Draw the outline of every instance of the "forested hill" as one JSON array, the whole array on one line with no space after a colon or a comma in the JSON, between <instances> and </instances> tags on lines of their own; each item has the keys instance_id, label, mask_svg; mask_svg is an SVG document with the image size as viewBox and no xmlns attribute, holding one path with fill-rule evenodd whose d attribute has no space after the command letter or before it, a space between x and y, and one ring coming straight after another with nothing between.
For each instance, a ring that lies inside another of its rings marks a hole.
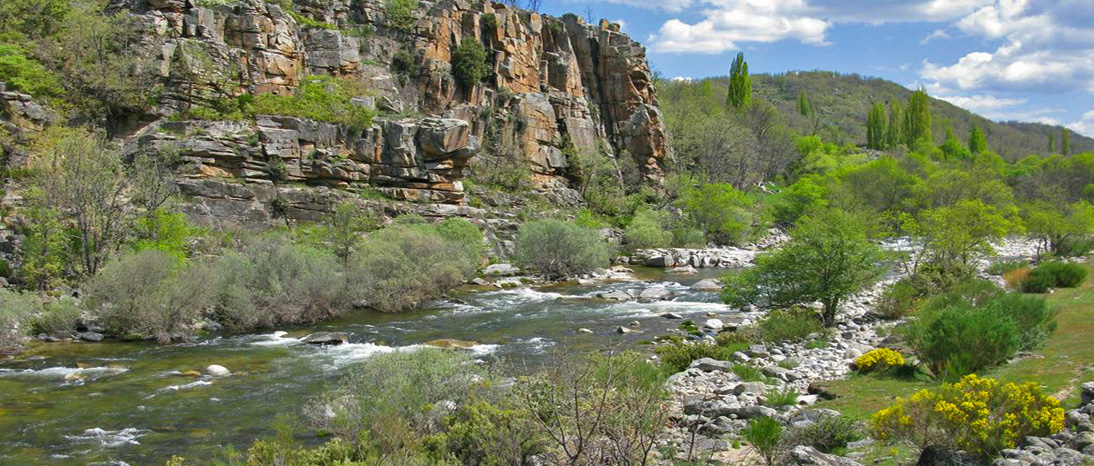
<instances>
[{"instance_id":1,"label":"forested hill","mask_svg":"<svg viewBox=\"0 0 1094 466\"><path fill-rule=\"evenodd\" d=\"M825 139L862 145L866 140L866 118L872 103L896 100L906 102L912 91L901 85L887 80L825 71L809 71L771 75L759 74L752 76L754 98L772 103L796 130L806 134L811 133L813 124L797 112L798 95L802 92L808 95L824 127L817 132ZM937 144L942 142L948 128L951 124L959 137L966 138L973 125L978 125L986 134L992 150L1010 161L1027 155L1048 153L1049 136L1055 138L1058 152L1061 127L1035 123L995 122L940 99L932 98L933 134ZM1094 139L1071 133L1071 153L1094 151ZM724 93L729 81L728 77L710 79L715 93Z\"/></svg>"}]
</instances>

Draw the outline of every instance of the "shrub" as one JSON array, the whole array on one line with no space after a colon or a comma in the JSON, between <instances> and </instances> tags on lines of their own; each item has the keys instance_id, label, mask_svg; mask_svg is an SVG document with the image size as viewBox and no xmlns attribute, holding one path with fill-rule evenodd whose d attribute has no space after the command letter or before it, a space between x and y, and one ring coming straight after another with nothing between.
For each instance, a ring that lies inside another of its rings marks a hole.
<instances>
[{"instance_id":1,"label":"shrub","mask_svg":"<svg viewBox=\"0 0 1094 466\"><path fill-rule=\"evenodd\" d=\"M655 348L655 352L661 361L662 367L669 373L681 372L689 368L692 362L698 359L707 358L723 361L731 360L732 353L746 349L748 345L744 343L725 345L716 343L702 342L693 343L680 341L676 341Z\"/></svg>"},{"instance_id":2,"label":"shrub","mask_svg":"<svg viewBox=\"0 0 1094 466\"><path fill-rule=\"evenodd\" d=\"M123 337L150 336L163 343L191 338L193 321L213 302L218 286L219 276L214 269L197 264L188 264L169 254L156 250L146 250L125 255L107 264L100 273L88 281L84 288L88 308L102 319L108 333Z\"/></svg>"},{"instance_id":3,"label":"shrub","mask_svg":"<svg viewBox=\"0 0 1094 466\"><path fill-rule=\"evenodd\" d=\"M345 278L334 254L315 247L298 244L283 236L266 235L247 240L239 250L227 253L217 261L217 270L221 271L224 279L219 295L216 318L225 327L235 331L246 331L277 326L313 323L336 315L345 309L348 303L345 290Z\"/></svg>"},{"instance_id":4,"label":"shrub","mask_svg":"<svg viewBox=\"0 0 1094 466\"><path fill-rule=\"evenodd\" d=\"M823 415L815 422L803 427L792 428L787 433L787 445L806 445L828 454L837 453L845 449L849 443L862 439L862 434L856 427L854 419L846 416L832 415Z\"/></svg>"},{"instance_id":5,"label":"shrub","mask_svg":"<svg viewBox=\"0 0 1094 466\"><path fill-rule=\"evenodd\" d=\"M35 97L51 97L60 95L63 91L56 75L49 71L39 62L27 57L24 49L18 45L0 44L0 82L6 82L14 89L31 95Z\"/></svg>"},{"instance_id":6,"label":"shrub","mask_svg":"<svg viewBox=\"0 0 1094 466\"><path fill-rule=\"evenodd\" d=\"M507 397L499 402L491 403L480 400L470 403L446 419L445 448L450 453L460 460L458 464L484 466L502 466L532 464L532 457L543 453L546 449L545 441L536 426L530 413L523 407L515 404L511 397Z\"/></svg>"},{"instance_id":7,"label":"shrub","mask_svg":"<svg viewBox=\"0 0 1094 466\"><path fill-rule=\"evenodd\" d=\"M43 305L41 312L29 321L30 329L33 334L62 335L70 335L75 331L82 312L76 302L70 298L65 299Z\"/></svg>"},{"instance_id":8,"label":"shrub","mask_svg":"<svg viewBox=\"0 0 1094 466\"><path fill-rule=\"evenodd\" d=\"M581 227L574 224L555 220L539 220L525 223L520 227L516 240L514 260L522 267L531 268L545 275L552 277L559 277L587 273L607 265L609 258L608 245L601 240L597 231Z\"/></svg>"},{"instance_id":9,"label":"shrub","mask_svg":"<svg viewBox=\"0 0 1094 466\"><path fill-rule=\"evenodd\" d=\"M988 303L985 307L986 312L992 313L1002 319L1008 319L1014 321L1020 332L1019 343L1019 349L1024 351L1038 348L1056 329L1056 321L1057 311L1053 308L1042 298L1014 293L1008 293L997 298Z\"/></svg>"},{"instance_id":10,"label":"shrub","mask_svg":"<svg viewBox=\"0 0 1094 466\"><path fill-rule=\"evenodd\" d=\"M793 406L797 404L799 393L792 389L785 389L783 390L776 390L771 392L766 395L766 399L764 405L772 407Z\"/></svg>"},{"instance_id":11,"label":"shrub","mask_svg":"<svg viewBox=\"0 0 1094 466\"><path fill-rule=\"evenodd\" d=\"M879 348L868 352L855 359L855 367L858 372L863 373L867 373L885 370L892 367L903 366L905 363L903 356L897 351L887 348Z\"/></svg>"},{"instance_id":12,"label":"shrub","mask_svg":"<svg viewBox=\"0 0 1094 466\"><path fill-rule=\"evenodd\" d=\"M250 114L281 115L347 125L358 129L367 128L372 125L373 111L350 100L368 92L361 83L347 79L337 78L324 75L314 75L306 77L292 96L283 96L272 94L263 94L255 96Z\"/></svg>"},{"instance_id":13,"label":"shrub","mask_svg":"<svg viewBox=\"0 0 1094 466\"><path fill-rule=\"evenodd\" d=\"M997 262L994 262L984 270L986 273L997 276L1003 276L1007 273L1016 270L1024 268L1028 268L1029 264L1025 261L1001 261Z\"/></svg>"},{"instance_id":14,"label":"shrub","mask_svg":"<svg viewBox=\"0 0 1094 466\"><path fill-rule=\"evenodd\" d=\"M1078 264L1059 262L1054 261L1044 263L1035 268L1031 273L1030 280L1036 282L1038 281L1051 282L1053 287L1070 288L1079 286L1085 280L1087 273L1086 269Z\"/></svg>"},{"instance_id":15,"label":"shrub","mask_svg":"<svg viewBox=\"0 0 1094 466\"><path fill-rule=\"evenodd\" d=\"M396 29L406 32L412 32L416 21L415 11L419 6L418 0L386 0L385 7L385 11L389 23Z\"/></svg>"},{"instance_id":16,"label":"shrub","mask_svg":"<svg viewBox=\"0 0 1094 466\"><path fill-rule=\"evenodd\" d=\"M881 297L875 311L878 315L884 319L891 320L898 320L912 314L916 309L920 301L920 294L918 289L913 285L909 279L905 278L895 282L887 288Z\"/></svg>"},{"instance_id":17,"label":"shrub","mask_svg":"<svg viewBox=\"0 0 1094 466\"><path fill-rule=\"evenodd\" d=\"M664 229L666 212L644 209L637 212L625 230L625 237L628 247L633 250L665 247L671 245L673 240L672 233Z\"/></svg>"},{"instance_id":18,"label":"shrub","mask_svg":"<svg viewBox=\"0 0 1094 466\"><path fill-rule=\"evenodd\" d=\"M453 75L464 90L469 91L485 77L490 71L486 51L481 43L473 38L463 38L452 56L452 69Z\"/></svg>"},{"instance_id":19,"label":"shrub","mask_svg":"<svg viewBox=\"0 0 1094 466\"><path fill-rule=\"evenodd\" d=\"M1007 271L1002 274L1004 282L1008 288L1018 290L1024 290L1027 282L1029 281L1031 273L1031 268L1026 267L1019 268Z\"/></svg>"},{"instance_id":20,"label":"shrub","mask_svg":"<svg viewBox=\"0 0 1094 466\"><path fill-rule=\"evenodd\" d=\"M162 208L157 209L138 219L136 223L136 232L138 237L134 244L134 248L139 251L144 250L159 250L183 260L187 256L188 238L197 233L197 229L190 227L184 214L180 212L173 212Z\"/></svg>"},{"instance_id":21,"label":"shrub","mask_svg":"<svg viewBox=\"0 0 1094 466\"><path fill-rule=\"evenodd\" d=\"M1018 384L1010 383L1002 384L993 379L969 375L957 383L920 391L907 398L899 398L895 404L873 414L873 428L875 437L882 440L898 440L907 441L922 448L930 446L956 451L961 450L988 457L998 455L1001 450L1015 447L1027 436L1047 437L1063 430L1065 413L1058 400L1043 393L1036 383Z\"/></svg>"},{"instance_id":22,"label":"shrub","mask_svg":"<svg viewBox=\"0 0 1094 466\"><path fill-rule=\"evenodd\" d=\"M445 416L451 414L451 406L459 406L471 400L488 375L484 368L473 363L466 353L437 349L425 349L411 352L397 352L374 356L354 370L331 390L321 396L306 408L305 413L311 426L352 442L364 442L381 451L391 451L421 444L426 437L440 431Z\"/></svg>"},{"instance_id":23,"label":"shrub","mask_svg":"<svg viewBox=\"0 0 1094 466\"><path fill-rule=\"evenodd\" d=\"M741 432L743 436L761 457L765 465L772 466L780 461L783 453L782 443L783 425L776 420L768 417L761 417L750 420L747 425Z\"/></svg>"},{"instance_id":24,"label":"shrub","mask_svg":"<svg viewBox=\"0 0 1094 466\"><path fill-rule=\"evenodd\" d=\"M734 364L731 371L738 376L743 382L770 382L769 378L763 374L762 370L755 366L741 363L739 364Z\"/></svg>"},{"instance_id":25,"label":"shrub","mask_svg":"<svg viewBox=\"0 0 1094 466\"><path fill-rule=\"evenodd\" d=\"M916 354L928 367L936 377L954 379L1004 362L1016 352L1020 345L1021 333L1016 323L1011 319L1003 318L994 312L987 312L965 304L958 304L923 316L905 329L906 339Z\"/></svg>"},{"instance_id":26,"label":"shrub","mask_svg":"<svg viewBox=\"0 0 1094 466\"><path fill-rule=\"evenodd\" d=\"M24 323L29 318L41 310L41 306L33 295L21 293L5 288L0 288L0 354L17 351L23 341L28 330Z\"/></svg>"},{"instance_id":27,"label":"shrub","mask_svg":"<svg viewBox=\"0 0 1094 466\"><path fill-rule=\"evenodd\" d=\"M746 195L727 184L705 184L697 188L691 188L684 191L679 202L681 208L690 216L696 227L704 233L709 240L721 245L736 243L742 241L751 228L753 223L752 202Z\"/></svg>"},{"instance_id":28,"label":"shrub","mask_svg":"<svg viewBox=\"0 0 1094 466\"><path fill-rule=\"evenodd\" d=\"M390 68L402 84L405 84L420 73L420 67L413 53L403 50L399 50L392 58Z\"/></svg>"},{"instance_id":29,"label":"shrub","mask_svg":"<svg viewBox=\"0 0 1094 466\"><path fill-rule=\"evenodd\" d=\"M991 281L979 279L971 279L953 284L947 289L925 300L920 307L921 312L931 312L955 305L966 304L972 306L981 306L1003 295L1004 291Z\"/></svg>"},{"instance_id":30,"label":"shrub","mask_svg":"<svg viewBox=\"0 0 1094 466\"><path fill-rule=\"evenodd\" d=\"M817 312L803 307L793 307L791 308L771 311L750 328L744 330L750 338L758 342L775 343L787 341L798 341L806 339L808 335L825 331Z\"/></svg>"},{"instance_id":31,"label":"shrub","mask_svg":"<svg viewBox=\"0 0 1094 466\"><path fill-rule=\"evenodd\" d=\"M382 312L397 312L418 306L438 297L472 277L476 271L483 251L481 235L476 227L465 221L443 222L436 227L423 223L407 224L405 220L387 228L371 233L350 257L347 270L349 287L353 292L354 299Z\"/></svg>"}]
</instances>

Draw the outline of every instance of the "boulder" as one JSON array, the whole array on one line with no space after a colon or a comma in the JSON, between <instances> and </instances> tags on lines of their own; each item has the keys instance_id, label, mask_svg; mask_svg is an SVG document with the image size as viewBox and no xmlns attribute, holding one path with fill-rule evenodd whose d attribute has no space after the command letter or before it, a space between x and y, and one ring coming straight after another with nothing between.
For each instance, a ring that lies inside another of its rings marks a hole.
<instances>
[{"instance_id":1,"label":"boulder","mask_svg":"<svg viewBox=\"0 0 1094 466\"><path fill-rule=\"evenodd\" d=\"M704 279L697 282L689 287L693 290L697 291L712 292L716 292L721 290L722 286L720 280L711 278L709 279Z\"/></svg>"},{"instance_id":2,"label":"boulder","mask_svg":"<svg viewBox=\"0 0 1094 466\"><path fill-rule=\"evenodd\" d=\"M343 332L317 332L307 336L301 340L303 343L317 345L338 345L346 343L349 341L349 337L347 333Z\"/></svg>"},{"instance_id":3,"label":"boulder","mask_svg":"<svg viewBox=\"0 0 1094 466\"><path fill-rule=\"evenodd\" d=\"M679 274L684 275L693 274L697 274L698 272L696 269L690 266L684 266L680 267L677 267L666 270L666 273L673 274Z\"/></svg>"},{"instance_id":4,"label":"boulder","mask_svg":"<svg viewBox=\"0 0 1094 466\"><path fill-rule=\"evenodd\" d=\"M629 300L633 298L630 294L625 291L619 290L614 291L597 293L595 296L599 299L614 301L625 301Z\"/></svg>"},{"instance_id":5,"label":"boulder","mask_svg":"<svg viewBox=\"0 0 1094 466\"><path fill-rule=\"evenodd\" d=\"M768 386L761 382L744 382L737 385L733 390L733 395L740 395L746 393L750 393L758 395L762 395L768 392Z\"/></svg>"},{"instance_id":6,"label":"boulder","mask_svg":"<svg viewBox=\"0 0 1094 466\"><path fill-rule=\"evenodd\" d=\"M479 343L472 341L461 340L455 339L437 339L426 342L425 345L439 348L452 349L471 349Z\"/></svg>"},{"instance_id":7,"label":"boulder","mask_svg":"<svg viewBox=\"0 0 1094 466\"><path fill-rule=\"evenodd\" d=\"M704 327L714 330L721 330L725 326L723 321L719 319L707 319L704 323Z\"/></svg>"},{"instance_id":8,"label":"boulder","mask_svg":"<svg viewBox=\"0 0 1094 466\"><path fill-rule=\"evenodd\" d=\"M695 368L705 372L732 372L732 363L724 361L720 361L710 358L699 358L691 363L690 368Z\"/></svg>"},{"instance_id":9,"label":"boulder","mask_svg":"<svg viewBox=\"0 0 1094 466\"><path fill-rule=\"evenodd\" d=\"M520 273L520 269L510 264L504 263L497 264L491 264L484 269L483 274L489 276L513 276Z\"/></svg>"},{"instance_id":10,"label":"boulder","mask_svg":"<svg viewBox=\"0 0 1094 466\"><path fill-rule=\"evenodd\" d=\"M921 452L917 462L917 466L965 466L981 464L983 459L963 452L958 452L939 448L933 446L929 446Z\"/></svg>"},{"instance_id":11,"label":"boulder","mask_svg":"<svg viewBox=\"0 0 1094 466\"><path fill-rule=\"evenodd\" d=\"M683 316L677 313L672 312L668 312L660 315L660 317L668 319L679 320L684 318Z\"/></svg>"},{"instance_id":12,"label":"boulder","mask_svg":"<svg viewBox=\"0 0 1094 466\"><path fill-rule=\"evenodd\" d=\"M592 330L587 328L579 328L576 333L583 334L592 334L596 333Z\"/></svg>"},{"instance_id":13,"label":"boulder","mask_svg":"<svg viewBox=\"0 0 1094 466\"><path fill-rule=\"evenodd\" d=\"M1081 384L1081 407L1089 404L1094 403L1094 382L1089 382Z\"/></svg>"},{"instance_id":14,"label":"boulder","mask_svg":"<svg viewBox=\"0 0 1094 466\"><path fill-rule=\"evenodd\" d=\"M638 332L638 331L628 327L624 326L618 326L616 329L616 333L623 334L628 334Z\"/></svg>"},{"instance_id":15,"label":"boulder","mask_svg":"<svg viewBox=\"0 0 1094 466\"><path fill-rule=\"evenodd\" d=\"M649 256L645 261L645 265L652 267L672 267L676 265L676 263L672 256L667 255Z\"/></svg>"},{"instance_id":16,"label":"boulder","mask_svg":"<svg viewBox=\"0 0 1094 466\"><path fill-rule=\"evenodd\" d=\"M224 377L230 375L231 372L226 367L219 365L214 364L206 367L205 372L209 375L215 377Z\"/></svg>"},{"instance_id":17,"label":"boulder","mask_svg":"<svg viewBox=\"0 0 1094 466\"><path fill-rule=\"evenodd\" d=\"M81 340L92 342L100 342L104 340L104 335L100 333L96 332L85 332L78 334L78 335Z\"/></svg>"},{"instance_id":18,"label":"boulder","mask_svg":"<svg viewBox=\"0 0 1094 466\"><path fill-rule=\"evenodd\" d=\"M799 445L792 450L789 459L789 463L801 466L861 466L861 464L851 459L834 455L822 453L811 446Z\"/></svg>"},{"instance_id":19,"label":"boulder","mask_svg":"<svg viewBox=\"0 0 1094 466\"><path fill-rule=\"evenodd\" d=\"M672 292L667 288L663 286L653 286L655 287L647 288L639 293L638 298L640 301L645 302L667 300L672 296Z\"/></svg>"}]
</instances>

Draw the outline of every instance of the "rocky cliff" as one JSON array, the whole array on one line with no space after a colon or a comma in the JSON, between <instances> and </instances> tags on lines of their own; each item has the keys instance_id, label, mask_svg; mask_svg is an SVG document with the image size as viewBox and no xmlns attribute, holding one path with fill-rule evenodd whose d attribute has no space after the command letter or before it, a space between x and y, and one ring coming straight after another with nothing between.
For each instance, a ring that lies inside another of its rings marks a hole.
<instances>
[{"instance_id":1,"label":"rocky cliff","mask_svg":"<svg viewBox=\"0 0 1094 466\"><path fill-rule=\"evenodd\" d=\"M555 198L575 198L568 184L578 175L570 158L577 153L603 152L620 166L629 166L649 183L659 183L663 161L670 155L644 48L606 21L593 26L572 15L556 18L487 2L464 0L423 1L408 15L397 15L385 0L204 1L200 0L116 0L114 8L132 13L146 32L146 50L158 63L164 87L153 115L131 126L128 151L175 146L185 162L180 171L180 185L199 211L213 217L265 222L280 213L303 218L328 206L330 194L378 191L393 199L454 206L443 211L466 213L463 180L469 165L495 156L496 139L507 141L528 167L528 183L533 189L566 193ZM176 115L196 105L245 94L292 93L309 74L331 75L363 82L367 90L352 102L378 111L371 127L364 128L272 115L234 121L180 120ZM460 86L452 73L453 52L464 38L474 38L483 44L494 73L474 86Z\"/></svg>"}]
</instances>

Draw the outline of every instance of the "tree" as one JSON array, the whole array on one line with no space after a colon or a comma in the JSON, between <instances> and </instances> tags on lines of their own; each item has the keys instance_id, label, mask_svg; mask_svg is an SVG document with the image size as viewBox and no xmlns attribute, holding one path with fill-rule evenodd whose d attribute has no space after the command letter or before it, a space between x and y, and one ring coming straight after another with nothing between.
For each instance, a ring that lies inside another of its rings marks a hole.
<instances>
[{"instance_id":1,"label":"tree","mask_svg":"<svg viewBox=\"0 0 1094 466\"><path fill-rule=\"evenodd\" d=\"M946 137L943 144L939 148L948 160L967 160L971 158L972 154L969 148L967 147L957 138L952 126L947 129Z\"/></svg>"},{"instance_id":2,"label":"tree","mask_svg":"<svg viewBox=\"0 0 1094 466\"><path fill-rule=\"evenodd\" d=\"M871 284L880 276L881 270L878 266L881 256L881 249L868 240L865 225L853 215L840 210L830 209L803 217L791 232L791 240L780 249L757 257L755 267L737 275L726 278L722 298L728 304L740 306L751 304L767 310L820 301L823 307L821 315L824 324L830 327L835 325L840 304L845 298Z\"/></svg>"},{"instance_id":3,"label":"tree","mask_svg":"<svg viewBox=\"0 0 1094 466\"><path fill-rule=\"evenodd\" d=\"M485 77L490 72L485 49L479 41L473 38L463 38L452 56L452 72L455 78L465 91L469 91Z\"/></svg>"},{"instance_id":4,"label":"tree","mask_svg":"<svg viewBox=\"0 0 1094 466\"><path fill-rule=\"evenodd\" d=\"M1055 142L1055 138L1053 134L1049 134L1048 137L1048 154L1050 155L1055 153L1056 151Z\"/></svg>"},{"instance_id":5,"label":"tree","mask_svg":"<svg viewBox=\"0 0 1094 466\"><path fill-rule=\"evenodd\" d=\"M744 58L743 52L739 52L731 65L729 89L727 96L726 107L739 109L748 107L751 103L752 85L748 69L748 65Z\"/></svg>"},{"instance_id":6,"label":"tree","mask_svg":"<svg viewBox=\"0 0 1094 466\"><path fill-rule=\"evenodd\" d=\"M1094 230L1094 206L1084 201L1077 202L1069 205L1044 201L1036 201L1024 207L1023 215L1028 234L1039 241L1039 248L1042 253L1049 252L1057 256L1066 255L1065 247L1069 241L1086 239Z\"/></svg>"},{"instance_id":7,"label":"tree","mask_svg":"<svg viewBox=\"0 0 1094 466\"><path fill-rule=\"evenodd\" d=\"M334 206L327 218L325 226L326 232L326 240L335 255L345 264L354 250L360 245L363 239L363 234L377 227L377 218L369 212L362 209L352 202L344 201Z\"/></svg>"},{"instance_id":8,"label":"tree","mask_svg":"<svg viewBox=\"0 0 1094 466\"><path fill-rule=\"evenodd\" d=\"M819 117L814 107L807 94L804 91L799 93L798 102L798 112L810 122L811 126L810 135L816 135L817 132L821 125Z\"/></svg>"},{"instance_id":9,"label":"tree","mask_svg":"<svg viewBox=\"0 0 1094 466\"><path fill-rule=\"evenodd\" d=\"M600 238L596 230L557 220L539 220L525 223L519 228L515 244L514 260L522 267L531 268L549 277L558 277L588 273L607 265L609 258L608 246Z\"/></svg>"},{"instance_id":10,"label":"tree","mask_svg":"<svg viewBox=\"0 0 1094 466\"><path fill-rule=\"evenodd\" d=\"M925 90L921 88L913 93L909 96L908 107L905 114L905 122L904 126L905 138L905 143L912 148L918 141L925 141L930 144L933 144L933 138L931 129L932 125L932 118L929 98Z\"/></svg>"},{"instance_id":11,"label":"tree","mask_svg":"<svg viewBox=\"0 0 1094 466\"><path fill-rule=\"evenodd\" d=\"M1070 131L1066 128L1061 129L1060 142L1060 147L1062 155L1066 156L1070 154Z\"/></svg>"},{"instance_id":12,"label":"tree","mask_svg":"<svg viewBox=\"0 0 1094 466\"><path fill-rule=\"evenodd\" d=\"M974 154L978 154L985 153L989 151L987 138L978 125L974 125L969 136L968 149Z\"/></svg>"},{"instance_id":13,"label":"tree","mask_svg":"<svg viewBox=\"0 0 1094 466\"><path fill-rule=\"evenodd\" d=\"M678 204L692 221L706 236L708 240L721 245L734 243L742 239L752 225L751 202L746 195L727 184L705 184L697 188L687 189Z\"/></svg>"},{"instance_id":14,"label":"tree","mask_svg":"<svg viewBox=\"0 0 1094 466\"><path fill-rule=\"evenodd\" d=\"M905 118L903 109L899 100L893 100L889 102L889 115L888 119L889 123L887 128L886 139L886 145L890 148L894 148L905 142L905 138L903 128Z\"/></svg>"},{"instance_id":15,"label":"tree","mask_svg":"<svg viewBox=\"0 0 1094 466\"><path fill-rule=\"evenodd\" d=\"M868 114L867 121L867 148L877 150L882 150L886 148L886 113L883 104L879 103L875 103Z\"/></svg>"},{"instance_id":16,"label":"tree","mask_svg":"<svg viewBox=\"0 0 1094 466\"><path fill-rule=\"evenodd\" d=\"M993 254L994 250L992 244L1003 239L1015 226L1000 210L977 199L961 200L953 205L929 209L921 213L917 221L912 221L905 227L912 235L921 239L922 243L921 254L925 255L930 261L948 270L953 269L957 266L968 266L976 256Z\"/></svg>"}]
</instances>

